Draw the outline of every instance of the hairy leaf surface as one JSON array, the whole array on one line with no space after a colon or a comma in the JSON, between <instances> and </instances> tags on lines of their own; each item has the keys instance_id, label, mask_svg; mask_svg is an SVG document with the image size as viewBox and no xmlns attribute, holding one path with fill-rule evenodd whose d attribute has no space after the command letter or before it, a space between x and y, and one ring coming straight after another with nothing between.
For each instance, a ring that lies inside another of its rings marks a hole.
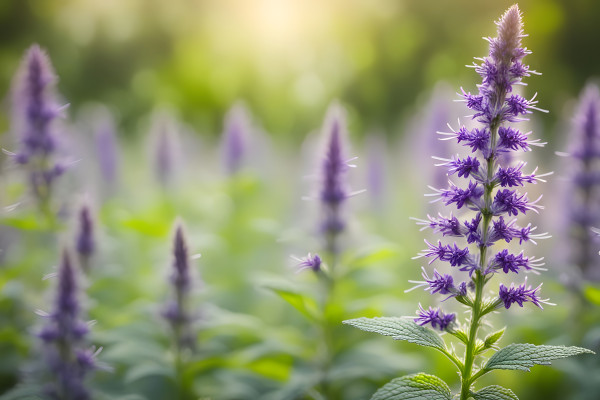
<instances>
[{"instance_id":1,"label":"hairy leaf surface","mask_svg":"<svg viewBox=\"0 0 600 400\"><path fill-rule=\"evenodd\" d=\"M517 396L509 389L497 385L493 385L484 388L477 392L472 393L472 397L476 400L519 400Z\"/></svg>"},{"instance_id":2,"label":"hairy leaf surface","mask_svg":"<svg viewBox=\"0 0 600 400\"><path fill-rule=\"evenodd\" d=\"M412 399L435 400L452 400L452 396L449 386L442 380L435 376L422 373L410 375L394 379L379 389L370 400L405 400Z\"/></svg>"},{"instance_id":3,"label":"hairy leaf surface","mask_svg":"<svg viewBox=\"0 0 600 400\"><path fill-rule=\"evenodd\" d=\"M572 346L552 346L542 345L538 346L531 344L511 344L495 353L488 361L484 369L489 370L497 369L529 371L532 366L536 365L550 365L552 360L554 360L585 353L594 353L590 350L583 348Z\"/></svg>"},{"instance_id":4,"label":"hairy leaf surface","mask_svg":"<svg viewBox=\"0 0 600 400\"><path fill-rule=\"evenodd\" d=\"M378 333L386 336L390 336L397 340L403 340L423 346L432 347L445 352L445 346L443 341L438 334L427 328L421 326L409 319L394 317L385 317L367 318L363 317L355 319L343 321L344 324L351 325L365 331Z\"/></svg>"}]
</instances>

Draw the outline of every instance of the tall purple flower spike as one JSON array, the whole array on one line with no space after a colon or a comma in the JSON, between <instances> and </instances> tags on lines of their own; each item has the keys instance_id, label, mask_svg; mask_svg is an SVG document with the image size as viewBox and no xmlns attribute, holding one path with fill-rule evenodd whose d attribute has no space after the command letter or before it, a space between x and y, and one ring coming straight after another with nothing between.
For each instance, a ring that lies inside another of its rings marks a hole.
<instances>
[{"instance_id":1,"label":"tall purple flower spike","mask_svg":"<svg viewBox=\"0 0 600 400\"><path fill-rule=\"evenodd\" d=\"M52 310L49 314L39 312L45 318L45 323L37 335L43 343L43 355L47 365L48 372L52 377L52 381L45 385L44 390L49 397L55 399L69 399L86 400L92 398L89 390L86 386L85 379L88 374L97 367L96 357L99 352L89 348L85 345L90 325L81 319L81 303L78 290L77 270L72 264L68 253L64 251L57 275L58 282Z\"/></svg>"},{"instance_id":2,"label":"tall purple flower spike","mask_svg":"<svg viewBox=\"0 0 600 400\"><path fill-rule=\"evenodd\" d=\"M106 115L103 116L95 133L95 139L97 155L102 179L109 185L114 185L116 182L118 177L119 155L119 146L116 133L116 129L111 115L106 110Z\"/></svg>"},{"instance_id":3,"label":"tall purple flower spike","mask_svg":"<svg viewBox=\"0 0 600 400\"><path fill-rule=\"evenodd\" d=\"M82 267L87 271L89 268L90 261L95 251L96 245L94 235L94 226L92 214L89 205L84 204L80 209L78 214L76 244L76 250Z\"/></svg>"},{"instance_id":4,"label":"tall purple flower spike","mask_svg":"<svg viewBox=\"0 0 600 400\"><path fill-rule=\"evenodd\" d=\"M462 90L461 98L473 113L472 118L480 124L472 129L462 126L450 132L439 132L448 139L453 139L469 149L470 154L464 157L457 156L450 159L441 159L439 166L447 168L449 176L453 174L467 181L465 185L452 184L446 189L433 189L435 200L460 210L473 210L475 216L461 221L454 215L434 217L429 216L427 220L419 220L419 224L445 236L463 239L468 244L475 245L473 250L456 244L426 243L428 247L417 256L429 258L430 264L436 260L449 263L451 267L469 273L469 280L456 286L451 276L435 272L431 279L424 270L424 282L414 282L431 292L453 297L463 304L481 304L484 286L495 273L516 274L529 271L536 272L543 269L542 260L504 250L494 253L491 249L497 241L521 243L550 237L545 233L533 234L536 228L529 225L522 227L516 224L518 216L541 209L537 199L531 202L526 193L520 193L517 188L544 180L536 171L526 173L524 161L512 167L503 167L498 158L503 154L530 150L534 146L544 145L509 124L525 120L527 115L538 109L535 97L527 99L513 92L514 86L523 85L521 79L536 73L521 61L530 52L520 44L523 35L520 11L515 4L498 21L497 38L486 38L490 45L489 55L472 66L482 79L476 95ZM500 286L495 305L508 308L515 303L530 302L539 307L546 302L539 297L539 287L533 289L525 284L518 286L513 285L509 287ZM437 309L425 310L421 308L415 321L421 325L430 324L435 328L443 330L451 328L454 314L445 314ZM476 290L475 300L468 299L468 290Z\"/></svg>"},{"instance_id":5,"label":"tall purple flower spike","mask_svg":"<svg viewBox=\"0 0 600 400\"><path fill-rule=\"evenodd\" d=\"M154 143L154 168L158 181L163 187L167 187L173 180L175 173L177 163L178 151L173 119L166 113L159 113L154 118L153 128L156 135Z\"/></svg>"},{"instance_id":6,"label":"tall purple flower spike","mask_svg":"<svg viewBox=\"0 0 600 400\"><path fill-rule=\"evenodd\" d=\"M568 153L558 153L572 158L572 171L569 181L572 186L569 191L569 206L567 210L570 228L571 239L570 246L570 256L574 265L580 269L583 276L587 279L600 280L600 261L598 254L597 241L591 227L600 226L600 211L598 207L600 200L599 194L600 186L600 93L597 86L590 84L584 89L581 95L573 125L573 135L570 141L571 145Z\"/></svg>"},{"instance_id":7,"label":"tall purple flower spike","mask_svg":"<svg viewBox=\"0 0 600 400\"><path fill-rule=\"evenodd\" d=\"M11 153L16 163L27 166L28 176L31 191L42 207L47 208L51 195L53 183L64 172L66 165L54 160L58 144L57 136L55 130L55 120L60 117L64 107L57 103L54 92L57 80L47 54L37 45L33 45L27 51L15 79L13 94L13 108L12 112L13 128L20 141L19 149L16 154Z\"/></svg>"},{"instance_id":8,"label":"tall purple flower spike","mask_svg":"<svg viewBox=\"0 0 600 400\"><path fill-rule=\"evenodd\" d=\"M240 104L236 104L230 109L225 118L224 129L222 140L223 161L227 172L231 175L235 174L243 167L246 156L251 127L251 123L246 109Z\"/></svg>"},{"instance_id":9,"label":"tall purple flower spike","mask_svg":"<svg viewBox=\"0 0 600 400\"><path fill-rule=\"evenodd\" d=\"M193 286L192 270L190 264L190 258L182 225L179 223L176 224L173 246L173 261L170 279L174 295L172 299L168 301L164 310L163 315L170 325L176 337L176 341L177 349L188 348L193 350L195 342L191 325L193 321L193 316L190 311L189 296Z\"/></svg>"},{"instance_id":10,"label":"tall purple flower spike","mask_svg":"<svg viewBox=\"0 0 600 400\"><path fill-rule=\"evenodd\" d=\"M343 206L347 199L354 194L348 189L347 172L351 166L345 154L346 142L345 122L342 110L338 107L332 107L328 113L325 124L326 146L321 168L321 177L319 198L322 205L322 211L321 230L325 238L327 250L332 253L338 253L338 237L344 231L346 224L343 215Z\"/></svg>"}]
</instances>

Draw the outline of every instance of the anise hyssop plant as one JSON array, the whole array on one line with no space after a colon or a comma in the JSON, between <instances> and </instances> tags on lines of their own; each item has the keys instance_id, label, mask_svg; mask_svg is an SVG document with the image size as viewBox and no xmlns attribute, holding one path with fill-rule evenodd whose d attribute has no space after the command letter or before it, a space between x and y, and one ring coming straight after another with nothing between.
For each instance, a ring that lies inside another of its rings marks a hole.
<instances>
[{"instance_id":1,"label":"anise hyssop plant","mask_svg":"<svg viewBox=\"0 0 600 400\"><path fill-rule=\"evenodd\" d=\"M468 308L468 318L462 323L454 313L448 313L436 308L419 306L416 318L360 318L344 322L356 327L436 349L446 355L460 372L460 392L455 397L462 399L518 399L511 390L496 385L475 390L474 385L477 379L494 369L527 370L535 364L548 364L552 360L591 351L579 347L541 346L530 344L512 344L499 350L485 361L482 356L496 347L505 329L480 337L480 329L486 316L494 310L530 303L540 308L549 301L540 297L540 286L532 287L526 282L506 286L501 283L493 290L494 296L488 297L495 274L517 275L541 270L542 260L526 256L521 252L515 255L507 249L492 251L495 242L521 243L547 238L546 234L533 234L535 226L517 227L517 216L541 209L537 200L531 201L515 188L543 180L534 171L528 174L523 171L526 163L520 162L513 166L503 165L500 158L503 154L519 151L529 151L533 145L544 145L510 125L521 121L536 108L535 96L529 100L513 92L513 87L524 84L520 81L534 72L521 61L530 52L520 44L523 37L521 13L515 4L497 22L497 37L489 39L489 56L478 59L475 69L482 78L477 95L462 91L462 97L479 126L472 129L463 126L445 135L470 149L471 155L444 160L440 165L447 167L449 175L456 174L468 181L463 188L451 183L448 189L437 190L435 195L446 205L473 212L474 218L461 221L452 214L418 222L443 236L461 238L468 246L426 242L428 248L417 257L428 257L430 264L436 261L446 262L469 278L458 284L452 275L439 273L435 268L430 276L423 267L423 281L414 283L431 293L454 299ZM448 385L438 377L420 373L395 379L378 390L372 399L452 399L454 395ZM435 330L446 332L463 343L464 353L459 355L453 346L448 346Z\"/></svg>"}]
</instances>

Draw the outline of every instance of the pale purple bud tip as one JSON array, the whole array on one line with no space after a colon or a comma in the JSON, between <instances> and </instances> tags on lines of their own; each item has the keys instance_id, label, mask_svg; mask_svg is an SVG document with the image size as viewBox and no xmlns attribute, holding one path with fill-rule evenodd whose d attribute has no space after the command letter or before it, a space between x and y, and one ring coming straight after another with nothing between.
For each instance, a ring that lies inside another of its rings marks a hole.
<instances>
[{"instance_id":1,"label":"pale purple bud tip","mask_svg":"<svg viewBox=\"0 0 600 400\"><path fill-rule=\"evenodd\" d=\"M522 22L522 18L521 13L517 4L515 4L506 11L497 23L498 27L497 32L497 38L492 40L490 51L490 56L499 63L507 66L516 59L521 58L524 54L521 45L521 38L523 37Z\"/></svg>"}]
</instances>

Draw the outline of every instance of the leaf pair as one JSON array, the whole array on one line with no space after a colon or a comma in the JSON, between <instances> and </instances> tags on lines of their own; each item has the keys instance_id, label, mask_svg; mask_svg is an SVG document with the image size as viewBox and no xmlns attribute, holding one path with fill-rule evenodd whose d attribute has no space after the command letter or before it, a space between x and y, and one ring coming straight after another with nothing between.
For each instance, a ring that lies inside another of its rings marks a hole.
<instances>
[{"instance_id":1,"label":"leaf pair","mask_svg":"<svg viewBox=\"0 0 600 400\"><path fill-rule=\"evenodd\" d=\"M393 380L378 390L370 400L411 400L415 399L432 400L452 400L453 398L451 391L447 384L442 380L435 376L421 373L405 376ZM477 392L471 394L474 399L479 400L518 400L517 396L510 390L502 387L494 385L495 386L489 386Z\"/></svg>"},{"instance_id":2,"label":"leaf pair","mask_svg":"<svg viewBox=\"0 0 600 400\"><path fill-rule=\"evenodd\" d=\"M511 344L495 353L475 376L477 378L490 371L496 369L529 371L533 365L549 365L554 360L585 353L595 354L591 350L573 346L538 346L531 344ZM431 330L418 325L410 319L394 317L380 317L376 318L359 318L342 322L365 331L378 333L386 336L390 336L396 340L403 340L423 346L435 348L450 357L443 340L438 334ZM414 399L439 400L452 400L452 394L447 384L439 378L431 375L421 373L394 379L376 392L371 400L397 400ZM518 400L515 394L509 389L493 385L472 393L472 397L478 400ZM490 347L501 337L503 330L490 335Z\"/></svg>"}]
</instances>

